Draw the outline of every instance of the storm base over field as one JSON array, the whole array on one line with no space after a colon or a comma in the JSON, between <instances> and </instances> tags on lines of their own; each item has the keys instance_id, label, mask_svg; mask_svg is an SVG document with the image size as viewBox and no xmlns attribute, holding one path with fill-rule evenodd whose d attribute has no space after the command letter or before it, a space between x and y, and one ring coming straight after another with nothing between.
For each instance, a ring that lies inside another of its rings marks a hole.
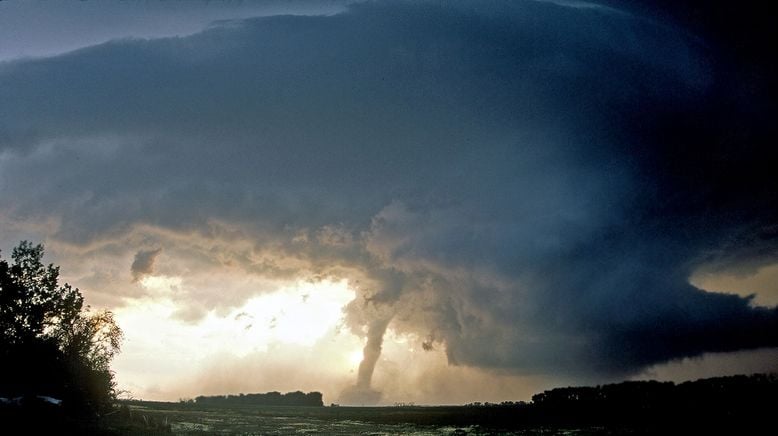
<instances>
[{"instance_id":1,"label":"storm base over field","mask_svg":"<svg viewBox=\"0 0 778 436\"><path fill-rule=\"evenodd\" d=\"M738 372L777 371L778 304L778 217L774 43L759 40L742 50L743 21L692 22L675 9L651 9L641 2L493 1L420 1L330 2L326 8L293 1L294 11L233 9L178 23L187 31L155 33L140 25L53 53L38 47L27 56L0 58L0 242L4 251L22 239L44 242L67 281L83 290L89 304L113 310L128 339L114 366L121 386L146 398L175 399L186 395L297 389L324 391L326 401L361 404L407 401L437 403L517 399L555 383L595 383L656 375L691 378Z\"/></svg>"}]
</instances>

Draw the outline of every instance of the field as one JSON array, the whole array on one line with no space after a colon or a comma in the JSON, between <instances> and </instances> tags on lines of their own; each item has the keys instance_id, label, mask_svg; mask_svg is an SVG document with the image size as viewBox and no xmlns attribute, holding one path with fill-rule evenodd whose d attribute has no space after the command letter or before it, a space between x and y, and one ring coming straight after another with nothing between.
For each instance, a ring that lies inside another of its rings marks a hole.
<instances>
[{"instance_id":1,"label":"field","mask_svg":"<svg viewBox=\"0 0 778 436\"><path fill-rule=\"evenodd\" d=\"M431 435L491 435L495 434L514 435L557 435L574 434L579 435L612 434L602 429L520 428L502 425L503 421L510 418L510 410L457 407L289 407L251 406L205 407L178 403L134 402L129 406L132 414L145 420L169 426L171 433L177 435L301 435L319 434L326 435ZM149 435L164 433L148 432Z\"/></svg>"},{"instance_id":2,"label":"field","mask_svg":"<svg viewBox=\"0 0 778 436\"><path fill-rule=\"evenodd\" d=\"M5 423L4 434L64 434L101 436L220 435L416 435L651 435L684 434L724 435L739 434L775 434L774 407L778 398L778 378L774 375L756 374L749 376L719 377L675 384L670 382L634 381L591 387L574 387L556 388L534 395L531 402L477 403L461 406L332 407L288 405L265 405L270 401L258 394L234 396L200 397L191 401L165 402L125 400L97 419L82 419L60 406L38 401L0 406L0 422ZM268 398L277 400L283 396L275 395Z\"/></svg>"}]
</instances>

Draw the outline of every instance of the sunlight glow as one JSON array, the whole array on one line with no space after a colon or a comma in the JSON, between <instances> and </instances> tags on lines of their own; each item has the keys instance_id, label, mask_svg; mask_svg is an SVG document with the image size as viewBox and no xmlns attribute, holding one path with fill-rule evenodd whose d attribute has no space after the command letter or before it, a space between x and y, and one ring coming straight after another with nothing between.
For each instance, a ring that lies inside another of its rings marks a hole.
<instances>
[{"instance_id":1,"label":"sunlight glow","mask_svg":"<svg viewBox=\"0 0 778 436\"><path fill-rule=\"evenodd\" d=\"M353 292L348 290L346 281L338 282L305 283L270 294L252 298L241 308L230 314L236 322L245 324L245 330L252 330L255 334L255 338L267 342L291 343L310 346L322 337L328 329L340 322L343 316L342 309L353 297Z\"/></svg>"},{"instance_id":2,"label":"sunlight glow","mask_svg":"<svg viewBox=\"0 0 778 436\"><path fill-rule=\"evenodd\" d=\"M350 366L354 368L358 367L363 358L363 351L361 350L357 350L350 352L348 355L348 359L347 359Z\"/></svg>"},{"instance_id":3,"label":"sunlight glow","mask_svg":"<svg viewBox=\"0 0 778 436\"><path fill-rule=\"evenodd\" d=\"M709 292L732 293L745 297L752 297L751 306L773 307L778 306L778 264L768 264L747 273L736 270L699 270L694 272L690 278L690 284Z\"/></svg>"},{"instance_id":4,"label":"sunlight glow","mask_svg":"<svg viewBox=\"0 0 778 436\"><path fill-rule=\"evenodd\" d=\"M182 283L182 278L177 276L153 275L155 276L144 276L139 282L143 288L157 295L168 295L172 294L179 289Z\"/></svg>"},{"instance_id":5,"label":"sunlight glow","mask_svg":"<svg viewBox=\"0 0 778 436\"><path fill-rule=\"evenodd\" d=\"M200 321L192 322L179 317L180 306L175 296L186 284L180 277L158 276L147 276L137 283L149 293L145 298L133 300L114 312L125 333L126 340L122 351L114 361L120 387L146 397L168 398L165 393L167 383L183 375L182 368L191 375L216 356L236 358L265 355L272 359L284 359L299 355L302 349L327 353L332 357L328 361L335 364L326 370L346 374L358 365L362 358L359 338L347 332L340 333L340 326L343 320L343 307L355 297L346 281L297 282L274 292L262 294L249 299L244 304L225 313L210 311ZM154 368L154 372L136 370L138 368ZM338 355L349 356L348 361L337 359Z\"/></svg>"}]
</instances>

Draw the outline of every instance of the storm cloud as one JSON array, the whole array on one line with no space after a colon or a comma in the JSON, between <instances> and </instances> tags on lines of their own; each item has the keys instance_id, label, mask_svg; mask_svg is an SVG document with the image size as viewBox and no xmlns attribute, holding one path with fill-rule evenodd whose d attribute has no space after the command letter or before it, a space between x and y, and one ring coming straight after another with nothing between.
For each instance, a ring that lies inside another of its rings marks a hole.
<instances>
[{"instance_id":1,"label":"storm cloud","mask_svg":"<svg viewBox=\"0 0 778 436\"><path fill-rule=\"evenodd\" d=\"M369 333L388 328L418 334L429 347L443 345L450 363L521 374L630 375L656 363L712 352L778 346L778 311L734 294L705 292L689 284L689 276L700 266L758 267L778 260L778 204L775 200L774 99L749 87L711 43L671 23L628 11L592 5L534 2L417 2L360 3L332 16L279 16L221 22L188 37L117 40L52 57L0 63L0 204L3 221L47 223L49 238L88 252L124 244L130 253L150 244L209 268L230 267L271 279L339 277L348 279L358 294L347 310L349 328L369 337L357 386L367 391L382 339ZM231 307L260 290L251 288L190 297L194 304Z\"/></svg>"}]
</instances>

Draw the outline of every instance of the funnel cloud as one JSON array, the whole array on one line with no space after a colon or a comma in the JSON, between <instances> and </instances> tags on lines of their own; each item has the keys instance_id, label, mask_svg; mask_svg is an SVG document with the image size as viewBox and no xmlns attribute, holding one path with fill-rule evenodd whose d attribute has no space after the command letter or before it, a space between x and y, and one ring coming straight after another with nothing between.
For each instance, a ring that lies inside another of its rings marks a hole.
<instances>
[{"instance_id":1,"label":"funnel cloud","mask_svg":"<svg viewBox=\"0 0 778 436\"><path fill-rule=\"evenodd\" d=\"M347 404L375 404L379 402L381 396L380 392L372 389L371 383L376 364L381 354L384 334L390 321L390 318L379 318L371 321L367 329L367 339L366 344L363 350L363 359L359 364L356 384L352 387L347 388L341 395L340 401Z\"/></svg>"}]
</instances>

